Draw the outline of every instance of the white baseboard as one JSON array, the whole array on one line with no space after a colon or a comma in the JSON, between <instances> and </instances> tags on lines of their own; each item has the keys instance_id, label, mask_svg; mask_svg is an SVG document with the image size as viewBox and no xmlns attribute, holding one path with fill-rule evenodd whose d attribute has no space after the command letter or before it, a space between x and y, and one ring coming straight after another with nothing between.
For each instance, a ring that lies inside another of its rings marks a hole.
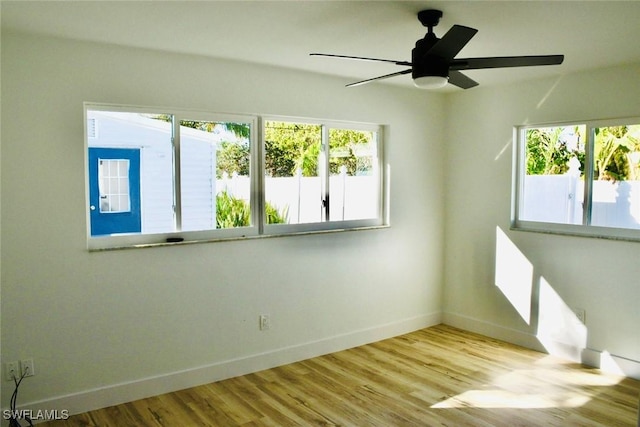
<instances>
[{"instance_id":1,"label":"white baseboard","mask_svg":"<svg viewBox=\"0 0 640 427\"><path fill-rule=\"evenodd\" d=\"M590 349L584 349L582 353L582 359L584 364L596 367L606 372L617 374L640 380L640 362L638 361L619 356L613 355L605 351L601 351Z\"/></svg>"},{"instance_id":2,"label":"white baseboard","mask_svg":"<svg viewBox=\"0 0 640 427\"><path fill-rule=\"evenodd\" d=\"M640 380L640 361L634 360L596 349L572 347L560 342L543 345L535 335L463 315L444 312L442 316L442 323L465 330L518 345L538 351L578 362L588 366L598 368L605 372L621 375Z\"/></svg>"},{"instance_id":3,"label":"white baseboard","mask_svg":"<svg viewBox=\"0 0 640 427\"><path fill-rule=\"evenodd\" d=\"M433 326L441 323L442 315L439 311L365 329L334 336L324 339L292 346L258 354L251 355L208 365L125 383L116 384L20 405L20 409L36 411L66 410L72 415L183 389L251 373L374 342Z\"/></svg>"},{"instance_id":4,"label":"white baseboard","mask_svg":"<svg viewBox=\"0 0 640 427\"><path fill-rule=\"evenodd\" d=\"M454 327L504 341L542 352L546 352L545 348L537 339L534 335L499 325L456 313L445 312L443 315L443 323Z\"/></svg>"}]
</instances>

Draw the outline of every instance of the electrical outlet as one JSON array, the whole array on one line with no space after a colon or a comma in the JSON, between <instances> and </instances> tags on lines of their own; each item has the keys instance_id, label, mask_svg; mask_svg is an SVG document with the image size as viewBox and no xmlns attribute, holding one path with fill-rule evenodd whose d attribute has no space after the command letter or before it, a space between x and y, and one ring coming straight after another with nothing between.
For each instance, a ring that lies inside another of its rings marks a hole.
<instances>
[{"instance_id":1,"label":"electrical outlet","mask_svg":"<svg viewBox=\"0 0 640 427\"><path fill-rule=\"evenodd\" d=\"M580 308L574 308L573 310L576 317L582 324L586 324L586 313L584 309Z\"/></svg>"},{"instance_id":2,"label":"electrical outlet","mask_svg":"<svg viewBox=\"0 0 640 427\"><path fill-rule=\"evenodd\" d=\"M35 373L34 362L32 358L28 359L25 359L20 361L21 374L22 375L26 377L35 375Z\"/></svg>"},{"instance_id":3,"label":"electrical outlet","mask_svg":"<svg viewBox=\"0 0 640 427\"><path fill-rule=\"evenodd\" d=\"M19 379L20 375L19 367L19 363L16 361L12 362L9 362L5 363L5 376L6 380L8 380L13 381L15 377L15 379Z\"/></svg>"},{"instance_id":4,"label":"electrical outlet","mask_svg":"<svg viewBox=\"0 0 640 427\"><path fill-rule=\"evenodd\" d=\"M264 314L259 316L259 329L262 331L270 329L271 325L271 320L269 315Z\"/></svg>"}]
</instances>

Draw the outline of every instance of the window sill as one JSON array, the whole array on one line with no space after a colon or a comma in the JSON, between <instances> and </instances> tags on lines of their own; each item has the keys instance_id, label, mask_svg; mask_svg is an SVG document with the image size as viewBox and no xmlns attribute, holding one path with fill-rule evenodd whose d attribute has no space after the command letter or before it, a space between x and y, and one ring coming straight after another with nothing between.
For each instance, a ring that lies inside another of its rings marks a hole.
<instances>
[{"instance_id":1,"label":"window sill","mask_svg":"<svg viewBox=\"0 0 640 427\"><path fill-rule=\"evenodd\" d=\"M373 230L386 229L390 228L390 225L378 225L374 226L368 226L340 229L305 231L286 233L240 236L196 240L192 240L177 242L168 242L148 243L118 246L103 248L91 248L87 250L90 252L100 252L131 249L154 248L161 247L190 245L208 243L216 243L236 241L254 240L297 236L329 234L348 232Z\"/></svg>"},{"instance_id":2,"label":"window sill","mask_svg":"<svg viewBox=\"0 0 640 427\"><path fill-rule=\"evenodd\" d=\"M517 231L531 232L555 235L578 237L584 237L598 239L602 239L618 241L640 242L640 230L632 229L605 227L547 223L524 222L510 225L510 230Z\"/></svg>"}]
</instances>

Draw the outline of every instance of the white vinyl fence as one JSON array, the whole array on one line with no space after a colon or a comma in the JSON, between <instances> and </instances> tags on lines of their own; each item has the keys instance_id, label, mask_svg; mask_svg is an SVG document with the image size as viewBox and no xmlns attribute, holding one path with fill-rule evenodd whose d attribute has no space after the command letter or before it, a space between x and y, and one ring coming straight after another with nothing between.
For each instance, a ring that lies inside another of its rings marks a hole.
<instances>
[{"instance_id":1,"label":"white vinyl fence","mask_svg":"<svg viewBox=\"0 0 640 427\"><path fill-rule=\"evenodd\" d=\"M322 182L320 177L304 177L299 174L292 177L265 177L265 199L280 212L286 212L289 224L320 222L322 218ZM330 220L368 219L377 217L378 204L378 187L375 176L350 176L343 174L330 176L329 184L330 194ZM250 185L250 178L235 175L217 180L216 187L219 192L224 191L237 198L249 201Z\"/></svg>"},{"instance_id":2,"label":"white vinyl fence","mask_svg":"<svg viewBox=\"0 0 640 427\"><path fill-rule=\"evenodd\" d=\"M527 175L524 180L523 207L520 213L520 220L535 221L570 224L582 224L584 183L578 176L568 175ZM640 181L593 181L591 225L599 226L640 229Z\"/></svg>"}]
</instances>

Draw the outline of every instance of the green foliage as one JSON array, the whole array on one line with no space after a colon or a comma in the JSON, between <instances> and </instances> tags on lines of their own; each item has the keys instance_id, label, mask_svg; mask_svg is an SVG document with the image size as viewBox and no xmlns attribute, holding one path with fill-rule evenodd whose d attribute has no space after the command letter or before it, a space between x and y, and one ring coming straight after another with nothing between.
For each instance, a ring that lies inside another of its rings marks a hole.
<instances>
[{"instance_id":1,"label":"green foliage","mask_svg":"<svg viewBox=\"0 0 640 427\"><path fill-rule=\"evenodd\" d=\"M594 179L616 181L621 180L640 179L640 173L637 157L640 157L640 125L594 128ZM572 133L578 136L578 147L570 150L563 136L568 128L560 127L530 129L526 131L526 137L527 153L526 158L527 174L562 174L567 172L569 165L568 161L573 157L577 158L581 165L580 169L584 174L586 155L582 145L580 132L583 126L576 126Z\"/></svg>"},{"instance_id":2,"label":"green foliage","mask_svg":"<svg viewBox=\"0 0 640 427\"><path fill-rule=\"evenodd\" d=\"M296 162L294 158L288 154L286 149L283 145L268 139L265 142L265 168L267 175L274 177L285 177L295 175L291 172L296 170Z\"/></svg>"},{"instance_id":3,"label":"green foliage","mask_svg":"<svg viewBox=\"0 0 640 427\"><path fill-rule=\"evenodd\" d=\"M561 138L565 128L561 127L556 127L552 128L542 128L528 129L526 132L526 166L528 175L542 175L563 174L567 172L569 168L569 160L577 154L578 150L570 150L566 141Z\"/></svg>"},{"instance_id":4,"label":"green foliage","mask_svg":"<svg viewBox=\"0 0 640 427\"><path fill-rule=\"evenodd\" d=\"M248 143L246 144L224 141L218 146L216 170L216 174L217 178L221 178L225 172L230 176L235 172L239 175L244 176L248 176L250 171L250 151Z\"/></svg>"},{"instance_id":5,"label":"green foliage","mask_svg":"<svg viewBox=\"0 0 640 427\"><path fill-rule=\"evenodd\" d=\"M595 162L594 169L594 178L601 180L611 180L613 181L631 179L636 179L637 175L637 164L634 164L631 160L630 154L640 149L639 139L640 135L640 126L635 125L633 126L617 126L598 128L595 129L595 139L594 156Z\"/></svg>"},{"instance_id":6,"label":"green foliage","mask_svg":"<svg viewBox=\"0 0 640 427\"><path fill-rule=\"evenodd\" d=\"M367 147L371 141L371 133L359 130L331 129L329 137L330 139L330 153L335 155L330 156L329 165L330 174L339 174L341 166L345 166L347 175L352 176L358 175L358 172L367 173L371 170L372 165L370 156L366 156L360 157L356 156L356 149L363 147Z\"/></svg>"},{"instance_id":7,"label":"green foliage","mask_svg":"<svg viewBox=\"0 0 640 427\"><path fill-rule=\"evenodd\" d=\"M225 191L216 194L216 225L217 229L226 228L243 227L251 225L251 214L249 204L243 200L230 195Z\"/></svg>"},{"instance_id":8,"label":"green foliage","mask_svg":"<svg viewBox=\"0 0 640 427\"><path fill-rule=\"evenodd\" d=\"M302 171L302 176L309 177L318 175L318 165L319 157L321 149L321 144L314 143L309 145L305 148L299 151L297 158L295 158L295 167L294 172L299 169Z\"/></svg>"},{"instance_id":9,"label":"green foliage","mask_svg":"<svg viewBox=\"0 0 640 427\"><path fill-rule=\"evenodd\" d=\"M294 177L299 168L304 177L318 176L318 170L322 147L322 125L268 121L265 127L265 170L267 175L274 177ZM238 123L181 120L179 125L212 133L216 127L221 126L235 134L239 141L225 141L218 145L216 172L217 178L221 178L225 172L231 176L234 172L243 176L249 175L250 163L250 149L249 144L250 128L248 124ZM351 176L370 173L372 156L356 156L357 151L365 149L371 144L371 132L342 129L330 129L329 140L330 147L329 174L339 174L342 166L346 168L347 174ZM172 115L156 115L151 118L171 122Z\"/></svg>"},{"instance_id":10,"label":"green foliage","mask_svg":"<svg viewBox=\"0 0 640 427\"><path fill-rule=\"evenodd\" d=\"M180 127L187 127L195 129L206 132L213 132L214 128L221 125L225 125L216 122L202 121L198 121L180 120Z\"/></svg>"},{"instance_id":11,"label":"green foliage","mask_svg":"<svg viewBox=\"0 0 640 427\"><path fill-rule=\"evenodd\" d=\"M240 227L246 227L251 225L251 212L249 204L245 200L237 198L224 191L217 194L216 199L216 226L218 229ZM288 207L279 212L274 206L267 202L265 206L267 224L287 223L288 218Z\"/></svg>"},{"instance_id":12,"label":"green foliage","mask_svg":"<svg viewBox=\"0 0 640 427\"><path fill-rule=\"evenodd\" d=\"M243 139L248 140L250 136L250 128L249 124L243 123L237 123L225 122L224 125L226 129L234 133L239 139Z\"/></svg>"},{"instance_id":13,"label":"green foliage","mask_svg":"<svg viewBox=\"0 0 640 427\"><path fill-rule=\"evenodd\" d=\"M318 154L320 153L322 136L321 131L321 126L317 125L282 122L267 122L265 129L265 168L267 175L274 177L288 177L296 175L296 170L300 168L303 176L317 176L318 160Z\"/></svg>"},{"instance_id":14,"label":"green foliage","mask_svg":"<svg viewBox=\"0 0 640 427\"><path fill-rule=\"evenodd\" d=\"M285 207L282 211L278 211L278 209L274 206L268 202L266 202L265 206L266 224L284 224L288 223L288 207Z\"/></svg>"},{"instance_id":15,"label":"green foliage","mask_svg":"<svg viewBox=\"0 0 640 427\"><path fill-rule=\"evenodd\" d=\"M249 124L245 123L221 122L200 121L181 120L179 125L207 132L213 132L216 127L221 127L235 134L238 139L248 139L250 135L250 128ZM171 116L167 115L159 115L154 118L166 121L171 121Z\"/></svg>"},{"instance_id":16,"label":"green foliage","mask_svg":"<svg viewBox=\"0 0 640 427\"><path fill-rule=\"evenodd\" d=\"M234 133L239 141L224 141L219 144L217 148L217 155L216 174L217 178L221 178L225 172L229 175L236 173L240 175L248 176L250 167L250 149L249 144L250 126L245 123L196 121L181 120L180 125L207 132L213 132L215 128L220 126L227 130Z\"/></svg>"},{"instance_id":17,"label":"green foliage","mask_svg":"<svg viewBox=\"0 0 640 427\"><path fill-rule=\"evenodd\" d=\"M317 176L322 147L322 127L318 125L283 122L267 122L265 129L265 164L267 175L274 177L286 177L295 176L297 168L301 170L303 177ZM368 148L371 143L371 132L357 130L337 129L330 129L329 135L330 145L329 174L338 174L342 166L346 166L347 174L351 176L371 171L371 156L356 156L356 151Z\"/></svg>"}]
</instances>

